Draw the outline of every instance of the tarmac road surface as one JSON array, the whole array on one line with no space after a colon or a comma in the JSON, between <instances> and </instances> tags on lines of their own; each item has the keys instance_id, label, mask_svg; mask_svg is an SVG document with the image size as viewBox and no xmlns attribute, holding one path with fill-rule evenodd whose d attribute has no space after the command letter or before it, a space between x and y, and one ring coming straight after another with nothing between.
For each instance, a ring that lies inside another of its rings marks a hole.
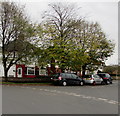
<instances>
[{"instance_id":1,"label":"tarmac road surface","mask_svg":"<svg viewBox=\"0 0 120 116\"><path fill-rule=\"evenodd\" d=\"M92 86L88 85L82 86L65 86L67 87L59 86L15 86L3 85L2 90L2 114L118 114L118 105L120 105L118 101L118 81L114 81L113 84L107 85L100 85Z\"/></svg>"}]
</instances>

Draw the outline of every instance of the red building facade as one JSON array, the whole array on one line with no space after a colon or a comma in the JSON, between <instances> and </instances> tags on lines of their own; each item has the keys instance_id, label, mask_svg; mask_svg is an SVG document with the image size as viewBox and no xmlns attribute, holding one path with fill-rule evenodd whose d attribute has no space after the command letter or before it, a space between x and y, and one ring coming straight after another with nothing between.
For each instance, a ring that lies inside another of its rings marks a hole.
<instances>
[{"instance_id":1,"label":"red building facade","mask_svg":"<svg viewBox=\"0 0 120 116\"><path fill-rule=\"evenodd\" d=\"M61 69L57 68L54 69L54 70L50 67L46 67L45 69L41 69L36 66L30 66L23 64L16 64L16 68L15 71L16 69L15 73L15 77L20 78L36 78L38 76L44 76L49 75L47 76L57 73L61 73ZM44 74L40 72L44 70L45 73Z\"/></svg>"},{"instance_id":2,"label":"red building facade","mask_svg":"<svg viewBox=\"0 0 120 116\"><path fill-rule=\"evenodd\" d=\"M34 66L30 67L32 66L26 66L23 64L17 64L16 67L16 75L15 73L16 77L21 78L34 78L39 75L39 68L37 66L33 67Z\"/></svg>"}]
</instances>

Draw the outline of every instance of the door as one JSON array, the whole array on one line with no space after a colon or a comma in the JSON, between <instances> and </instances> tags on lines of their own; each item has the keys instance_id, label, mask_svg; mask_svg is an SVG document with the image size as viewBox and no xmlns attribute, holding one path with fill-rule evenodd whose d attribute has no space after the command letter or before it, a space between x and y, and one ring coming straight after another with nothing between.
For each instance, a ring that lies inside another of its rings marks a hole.
<instances>
[{"instance_id":1,"label":"door","mask_svg":"<svg viewBox=\"0 0 120 116\"><path fill-rule=\"evenodd\" d=\"M65 73L62 75L67 82L67 84L71 84L69 85L73 84L73 80L71 76L71 74L65 74Z\"/></svg>"},{"instance_id":2,"label":"door","mask_svg":"<svg viewBox=\"0 0 120 116\"><path fill-rule=\"evenodd\" d=\"M80 82L80 80L78 76L74 74L71 74L73 83L73 84L77 85L76 84L78 85Z\"/></svg>"},{"instance_id":3,"label":"door","mask_svg":"<svg viewBox=\"0 0 120 116\"><path fill-rule=\"evenodd\" d=\"M22 78L22 68L18 68L17 71L17 77Z\"/></svg>"},{"instance_id":4,"label":"door","mask_svg":"<svg viewBox=\"0 0 120 116\"><path fill-rule=\"evenodd\" d=\"M94 75L94 79L96 83L100 84L101 83L101 79L98 75Z\"/></svg>"}]
</instances>

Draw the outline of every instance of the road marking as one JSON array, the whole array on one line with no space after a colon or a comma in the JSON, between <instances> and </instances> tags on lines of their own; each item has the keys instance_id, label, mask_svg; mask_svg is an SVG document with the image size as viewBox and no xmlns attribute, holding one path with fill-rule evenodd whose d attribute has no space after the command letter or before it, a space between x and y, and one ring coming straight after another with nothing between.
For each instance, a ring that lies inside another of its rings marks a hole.
<instances>
[{"instance_id":1,"label":"road marking","mask_svg":"<svg viewBox=\"0 0 120 116\"><path fill-rule=\"evenodd\" d=\"M117 101L111 100L106 102L113 104L118 104L119 106L119 103Z\"/></svg>"},{"instance_id":2,"label":"road marking","mask_svg":"<svg viewBox=\"0 0 120 116\"><path fill-rule=\"evenodd\" d=\"M102 101L107 103L116 105L116 104L120 105L120 103L114 100L104 99L106 98L100 98L89 96L84 95L82 94L78 94L70 92L60 91L53 89L55 90L51 89L53 90L45 89L39 89L41 91L51 92L52 93L51 96L52 94L56 95L56 93L59 94L63 94L72 96L79 97L86 99L91 99L97 101ZM33 88L29 87L22 87L24 86L20 87L24 89L25 88L30 88L34 90L38 89L37 88L35 88L31 87ZM90 88L94 88L96 87L92 87ZM50 95L49 93L48 95ZM46 95L47 95L47 94L46 93Z\"/></svg>"},{"instance_id":3,"label":"road marking","mask_svg":"<svg viewBox=\"0 0 120 116\"><path fill-rule=\"evenodd\" d=\"M79 97L86 99L92 99L92 100L106 102L107 103L116 105L116 104L120 105L120 103L114 100L111 100L103 98L99 98L91 96L88 96L80 94L73 93L71 92L72 93L67 92L54 90L44 89L40 89L40 90L54 93L63 94L72 96Z\"/></svg>"},{"instance_id":4,"label":"road marking","mask_svg":"<svg viewBox=\"0 0 120 116\"><path fill-rule=\"evenodd\" d=\"M98 98L100 100L106 101L108 99Z\"/></svg>"}]
</instances>

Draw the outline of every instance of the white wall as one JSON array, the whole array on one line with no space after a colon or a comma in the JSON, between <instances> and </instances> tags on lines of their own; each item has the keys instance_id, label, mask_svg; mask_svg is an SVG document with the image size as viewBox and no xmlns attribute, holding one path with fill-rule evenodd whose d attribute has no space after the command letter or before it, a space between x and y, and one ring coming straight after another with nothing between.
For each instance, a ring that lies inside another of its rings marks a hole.
<instances>
[{"instance_id":1,"label":"white wall","mask_svg":"<svg viewBox=\"0 0 120 116\"><path fill-rule=\"evenodd\" d=\"M15 69L16 71L15 66L14 64L9 70L8 73L8 78L10 76L15 77Z\"/></svg>"},{"instance_id":2,"label":"white wall","mask_svg":"<svg viewBox=\"0 0 120 116\"><path fill-rule=\"evenodd\" d=\"M2 56L0 52L0 77L4 76L4 71L2 62L1 58L2 60ZM15 77L15 72L12 70L15 70L15 66L16 65L12 66L8 72L8 78L10 75Z\"/></svg>"},{"instance_id":3,"label":"white wall","mask_svg":"<svg viewBox=\"0 0 120 116\"><path fill-rule=\"evenodd\" d=\"M2 62L2 55L0 51L0 76L1 78L4 74Z\"/></svg>"},{"instance_id":4,"label":"white wall","mask_svg":"<svg viewBox=\"0 0 120 116\"><path fill-rule=\"evenodd\" d=\"M8 76L10 76L10 75L15 77L15 72L12 70L15 70L15 66L16 65L12 66L8 72ZM2 63L0 61L0 77L4 76L4 71Z\"/></svg>"},{"instance_id":5,"label":"white wall","mask_svg":"<svg viewBox=\"0 0 120 116\"><path fill-rule=\"evenodd\" d=\"M1 63L0 64L0 76L1 78L4 74L3 67Z\"/></svg>"}]
</instances>

